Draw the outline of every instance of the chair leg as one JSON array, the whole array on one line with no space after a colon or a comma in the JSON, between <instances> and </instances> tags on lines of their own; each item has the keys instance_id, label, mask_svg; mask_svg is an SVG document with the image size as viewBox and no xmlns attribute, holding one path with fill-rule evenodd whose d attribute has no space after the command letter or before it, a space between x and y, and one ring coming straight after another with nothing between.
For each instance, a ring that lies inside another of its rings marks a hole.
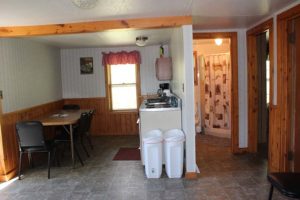
<instances>
[{"instance_id":1,"label":"chair leg","mask_svg":"<svg viewBox=\"0 0 300 200\"><path fill-rule=\"evenodd\" d=\"M94 148L92 143L91 140L90 136L87 134L87 139L91 149L93 150Z\"/></svg>"},{"instance_id":2,"label":"chair leg","mask_svg":"<svg viewBox=\"0 0 300 200\"><path fill-rule=\"evenodd\" d=\"M77 156L82 166L84 166L84 164L77 149L74 145L74 149Z\"/></svg>"},{"instance_id":3,"label":"chair leg","mask_svg":"<svg viewBox=\"0 0 300 200\"><path fill-rule=\"evenodd\" d=\"M31 167L32 168L34 168L34 165L32 157L31 152L28 152L28 156L29 164Z\"/></svg>"},{"instance_id":4,"label":"chair leg","mask_svg":"<svg viewBox=\"0 0 300 200\"><path fill-rule=\"evenodd\" d=\"M50 179L50 174L51 160L51 151L49 151L48 154L48 179Z\"/></svg>"},{"instance_id":5,"label":"chair leg","mask_svg":"<svg viewBox=\"0 0 300 200\"><path fill-rule=\"evenodd\" d=\"M21 175L22 161L22 156L23 154L20 150L19 160L19 164L18 177L20 181L21 179Z\"/></svg>"},{"instance_id":6,"label":"chair leg","mask_svg":"<svg viewBox=\"0 0 300 200\"><path fill-rule=\"evenodd\" d=\"M81 145L87 156L87 157L91 157L90 156L83 142L83 138L81 138Z\"/></svg>"},{"instance_id":7,"label":"chair leg","mask_svg":"<svg viewBox=\"0 0 300 200\"><path fill-rule=\"evenodd\" d=\"M270 189L269 194L269 198L267 199L272 200L273 188L273 186L272 183Z\"/></svg>"}]
</instances>

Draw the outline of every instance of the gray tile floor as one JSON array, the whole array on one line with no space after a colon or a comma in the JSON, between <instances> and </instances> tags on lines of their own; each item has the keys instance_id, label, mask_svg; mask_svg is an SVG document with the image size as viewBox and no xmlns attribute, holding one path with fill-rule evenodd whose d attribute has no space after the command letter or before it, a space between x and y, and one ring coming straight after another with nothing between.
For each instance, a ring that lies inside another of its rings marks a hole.
<instances>
[{"instance_id":1,"label":"gray tile floor","mask_svg":"<svg viewBox=\"0 0 300 200\"><path fill-rule=\"evenodd\" d=\"M268 199L269 184L266 179L266 161L255 155L243 155L235 156L230 153L229 140L209 136L197 135L197 162L200 168L201 173L198 180L172 179L168 179L165 172L161 179L145 179L144 170L139 161L111 161L120 147L134 147L138 146L138 137L133 136L99 137L93 139L95 150L91 152L91 158L85 158L85 166L82 168L78 162L75 169L71 169L71 165L68 154L66 155L61 167L53 167L51 171L52 178L48 181L46 166L42 164L32 169L25 170L23 180L14 182L3 190L0 190L0 200L15 199L37 200L42 199L91 199L104 200L109 199L116 200L120 199L125 200L140 200L144 199L155 200L163 199L210 200L230 200L241 199L245 200ZM274 193L274 200L285 199L276 190Z\"/></svg>"}]
</instances>

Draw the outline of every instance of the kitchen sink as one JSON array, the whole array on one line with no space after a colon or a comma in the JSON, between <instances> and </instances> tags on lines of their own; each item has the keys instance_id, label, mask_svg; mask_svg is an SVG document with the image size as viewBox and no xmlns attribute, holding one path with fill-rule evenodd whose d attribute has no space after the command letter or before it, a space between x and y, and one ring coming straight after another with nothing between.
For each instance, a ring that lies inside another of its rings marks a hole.
<instances>
[{"instance_id":1,"label":"kitchen sink","mask_svg":"<svg viewBox=\"0 0 300 200\"><path fill-rule=\"evenodd\" d=\"M163 104L148 104L147 103L146 108L168 108L173 107L169 104L165 103Z\"/></svg>"}]
</instances>

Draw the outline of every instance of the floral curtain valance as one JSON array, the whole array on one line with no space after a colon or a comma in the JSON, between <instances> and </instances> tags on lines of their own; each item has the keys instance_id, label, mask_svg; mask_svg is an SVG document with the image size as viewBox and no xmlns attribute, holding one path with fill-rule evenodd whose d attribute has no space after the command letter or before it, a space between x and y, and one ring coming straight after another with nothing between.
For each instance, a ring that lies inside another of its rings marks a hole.
<instances>
[{"instance_id":1,"label":"floral curtain valance","mask_svg":"<svg viewBox=\"0 0 300 200\"><path fill-rule=\"evenodd\" d=\"M119 52L116 52L102 53L103 55L102 62L103 66L111 65L124 64L139 64L141 63L141 59L139 51L132 51L130 52L123 51Z\"/></svg>"}]
</instances>

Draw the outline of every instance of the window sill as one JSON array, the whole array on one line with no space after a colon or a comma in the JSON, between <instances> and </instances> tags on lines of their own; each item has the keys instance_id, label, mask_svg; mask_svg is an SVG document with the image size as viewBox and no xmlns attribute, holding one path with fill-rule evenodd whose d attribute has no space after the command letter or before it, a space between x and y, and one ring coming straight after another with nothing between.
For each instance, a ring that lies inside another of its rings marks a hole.
<instances>
[{"instance_id":1,"label":"window sill","mask_svg":"<svg viewBox=\"0 0 300 200\"><path fill-rule=\"evenodd\" d=\"M131 109L129 110L110 110L111 113L115 114L130 113L138 113L138 109Z\"/></svg>"}]
</instances>

